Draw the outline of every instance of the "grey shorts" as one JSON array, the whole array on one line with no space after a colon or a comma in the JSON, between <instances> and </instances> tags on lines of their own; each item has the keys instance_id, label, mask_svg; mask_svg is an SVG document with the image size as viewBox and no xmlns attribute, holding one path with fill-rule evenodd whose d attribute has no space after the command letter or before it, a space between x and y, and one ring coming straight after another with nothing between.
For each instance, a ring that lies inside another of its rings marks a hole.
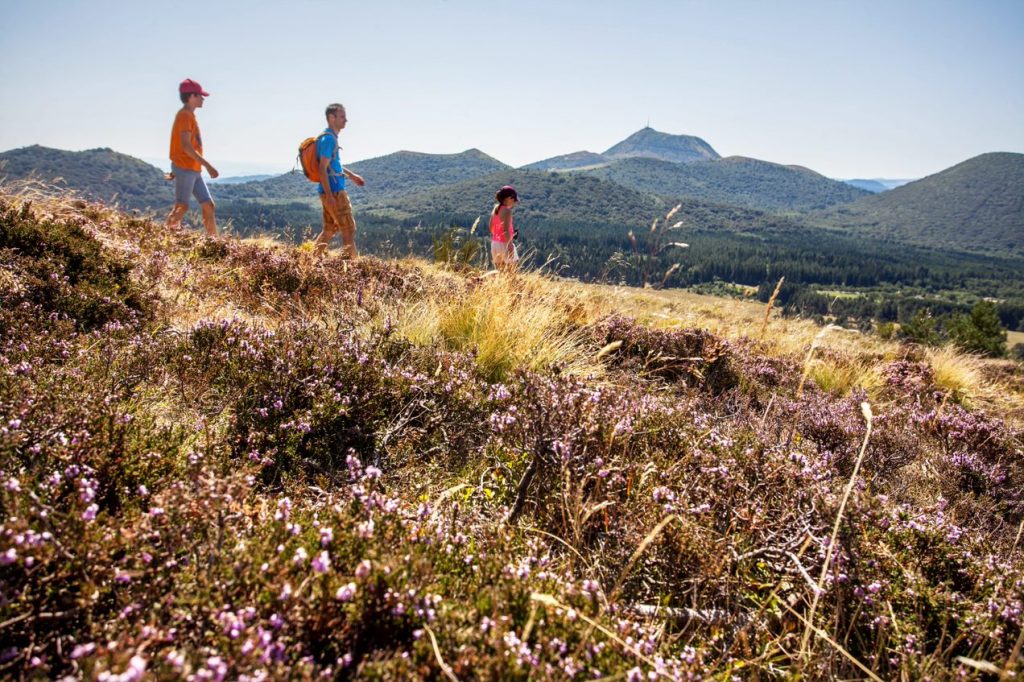
<instances>
[{"instance_id":1,"label":"grey shorts","mask_svg":"<svg viewBox=\"0 0 1024 682\"><path fill-rule=\"evenodd\" d=\"M175 203L188 205L190 196L194 196L200 205L213 200L201 172L184 169L172 164L172 168L175 178Z\"/></svg>"}]
</instances>

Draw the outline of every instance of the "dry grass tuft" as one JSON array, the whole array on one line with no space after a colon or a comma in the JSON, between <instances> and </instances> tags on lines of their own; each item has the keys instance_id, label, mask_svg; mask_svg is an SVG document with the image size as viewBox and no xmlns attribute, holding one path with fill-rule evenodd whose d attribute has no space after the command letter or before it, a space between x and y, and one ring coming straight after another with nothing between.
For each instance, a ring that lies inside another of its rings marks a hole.
<instances>
[{"instance_id":1,"label":"dry grass tuft","mask_svg":"<svg viewBox=\"0 0 1024 682\"><path fill-rule=\"evenodd\" d=\"M484 374L500 378L517 369L537 370L554 366L569 374L595 377L602 374L602 367L592 342L586 334L585 326L595 319L595 310L566 289L537 275L486 275L467 290L455 289L433 294L403 309L398 316L398 332L417 345L442 344L453 350L473 351Z\"/></svg>"},{"instance_id":2,"label":"dry grass tuft","mask_svg":"<svg viewBox=\"0 0 1024 682\"><path fill-rule=\"evenodd\" d=\"M876 398L885 384L881 366L871 357L830 354L829 357L816 360L810 366L809 377L823 390L839 396L846 396L856 389L864 390L870 398Z\"/></svg>"},{"instance_id":3,"label":"dry grass tuft","mask_svg":"<svg viewBox=\"0 0 1024 682\"><path fill-rule=\"evenodd\" d=\"M948 345L943 347L926 349L925 356L933 371L935 385L961 399L970 400L988 392L983 376L982 368L986 361L980 357L963 353L952 346Z\"/></svg>"}]
</instances>

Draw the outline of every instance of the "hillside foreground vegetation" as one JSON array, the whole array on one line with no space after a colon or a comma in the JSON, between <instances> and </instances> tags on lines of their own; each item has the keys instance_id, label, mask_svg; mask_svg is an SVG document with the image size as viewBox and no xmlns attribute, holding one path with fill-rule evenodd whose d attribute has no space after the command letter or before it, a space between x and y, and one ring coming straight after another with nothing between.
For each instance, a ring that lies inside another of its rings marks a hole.
<instances>
[{"instance_id":1,"label":"hillside foreground vegetation","mask_svg":"<svg viewBox=\"0 0 1024 682\"><path fill-rule=\"evenodd\" d=\"M578 284L530 273L514 276L452 271L420 260L318 260L310 249L261 240L211 240L86 202L6 192L0 199L0 673L11 678L180 679L733 679L798 676L809 679L977 679L1021 672L1024 635L1024 386L1019 365L893 343L804 321L780 319L762 306L671 292Z\"/></svg>"}]
</instances>

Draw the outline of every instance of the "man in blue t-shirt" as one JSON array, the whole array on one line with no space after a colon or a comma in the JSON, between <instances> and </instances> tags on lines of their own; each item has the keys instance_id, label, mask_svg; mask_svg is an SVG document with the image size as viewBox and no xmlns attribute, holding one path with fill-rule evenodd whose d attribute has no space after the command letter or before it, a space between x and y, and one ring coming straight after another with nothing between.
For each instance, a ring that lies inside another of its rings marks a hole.
<instances>
[{"instance_id":1,"label":"man in blue t-shirt","mask_svg":"<svg viewBox=\"0 0 1024 682\"><path fill-rule=\"evenodd\" d=\"M339 154L338 134L347 124L347 115L343 105L336 103L326 107L327 127L317 140L317 158L319 162L320 183L318 190L323 207L323 230L315 241L317 253L325 253L331 241L336 234L340 233L343 245L343 257L353 258L358 255L355 243L356 224L352 212L351 203L345 189L347 177L360 187L366 183L360 175L342 167Z\"/></svg>"}]
</instances>

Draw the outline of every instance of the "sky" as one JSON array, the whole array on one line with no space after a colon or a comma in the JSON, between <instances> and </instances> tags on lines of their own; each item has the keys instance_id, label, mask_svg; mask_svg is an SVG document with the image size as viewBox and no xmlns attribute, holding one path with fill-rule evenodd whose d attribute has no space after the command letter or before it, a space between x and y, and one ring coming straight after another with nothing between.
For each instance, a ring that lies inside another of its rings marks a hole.
<instances>
[{"instance_id":1,"label":"sky","mask_svg":"<svg viewBox=\"0 0 1024 682\"><path fill-rule=\"evenodd\" d=\"M212 94L198 113L207 159L225 175L290 171L299 141L324 129L324 106L335 101L345 104L350 122L342 133L343 163L403 150L451 154L475 147L513 167L579 150L601 152L648 124L661 132L699 136L724 156L736 155L805 166L834 178L918 178L989 151L1024 152L1024 0L520 0L504 3L480 0L337 0L246 1L0 0L0 78L6 94L0 110L0 151L35 144L73 150L109 147L165 167L179 81L192 77Z\"/></svg>"}]
</instances>

